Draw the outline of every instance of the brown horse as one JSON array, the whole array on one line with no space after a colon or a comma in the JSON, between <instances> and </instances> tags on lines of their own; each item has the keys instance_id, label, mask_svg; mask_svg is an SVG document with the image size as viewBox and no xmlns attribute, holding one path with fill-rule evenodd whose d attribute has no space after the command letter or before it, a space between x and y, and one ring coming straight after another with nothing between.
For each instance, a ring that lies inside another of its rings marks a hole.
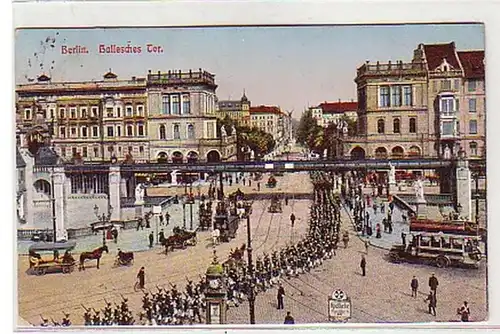
<instances>
[{"instance_id":1,"label":"brown horse","mask_svg":"<svg viewBox=\"0 0 500 334\"><path fill-rule=\"evenodd\" d=\"M229 254L230 259L235 259L233 260L239 261L243 259L244 253L246 249L246 244L243 244L238 250L238 248L231 252L230 256Z\"/></svg>"},{"instance_id":2,"label":"brown horse","mask_svg":"<svg viewBox=\"0 0 500 334\"><path fill-rule=\"evenodd\" d=\"M99 269L100 258L101 258L103 252L106 251L106 253L110 253L109 252L107 245L105 245L96 249L91 252L83 252L80 254L79 265L79 270L85 270L84 263L87 260L97 260L97 269Z\"/></svg>"}]
</instances>

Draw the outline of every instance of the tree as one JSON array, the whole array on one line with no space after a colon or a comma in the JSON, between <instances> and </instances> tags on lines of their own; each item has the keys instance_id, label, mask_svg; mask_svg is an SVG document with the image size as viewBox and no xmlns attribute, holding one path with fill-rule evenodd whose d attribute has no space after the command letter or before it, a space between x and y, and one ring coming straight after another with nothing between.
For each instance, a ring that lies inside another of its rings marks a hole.
<instances>
[{"instance_id":1,"label":"tree","mask_svg":"<svg viewBox=\"0 0 500 334\"><path fill-rule=\"evenodd\" d=\"M298 127L297 132L297 142L304 145L308 145L311 135L313 135L315 130L317 130L317 122L312 116L312 110L305 110L301 116Z\"/></svg>"}]
</instances>

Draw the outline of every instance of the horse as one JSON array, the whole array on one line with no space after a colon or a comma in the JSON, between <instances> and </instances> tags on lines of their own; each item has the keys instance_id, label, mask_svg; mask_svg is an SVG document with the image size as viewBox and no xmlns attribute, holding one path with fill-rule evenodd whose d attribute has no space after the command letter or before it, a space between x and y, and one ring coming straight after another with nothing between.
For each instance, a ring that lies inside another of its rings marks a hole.
<instances>
[{"instance_id":1,"label":"horse","mask_svg":"<svg viewBox=\"0 0 500 334\"><path fill-rule=\"evenodd\" d=\"M96 249L91 252L82 252L80 255L79 267L79 271L81 270L85 270L84 263L87 260L92 260L96 259L97 261L97 269L99 269L100 258L101 258L103 252L106 251L106 253L110 253L109 252L107 245L105 245Z\"/></svg>"},{"instance_id":2,"label":"horse","mask_svg":"<svg viewBox=\"0 0 500 334\"><path fill-rule=\"evenodd\" d=\"M238 261L241 260L242 260L244 253L246 249L246 244L244 244L239 248L238 248L231 252L230 257L231 258Z\"/></svg>"}]
</instances>

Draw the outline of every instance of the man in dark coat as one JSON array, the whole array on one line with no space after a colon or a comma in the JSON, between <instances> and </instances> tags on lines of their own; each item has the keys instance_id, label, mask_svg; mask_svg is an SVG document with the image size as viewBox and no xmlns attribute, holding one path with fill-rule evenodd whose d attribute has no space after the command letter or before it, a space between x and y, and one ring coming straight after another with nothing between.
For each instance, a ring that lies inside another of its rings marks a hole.
<instances>
[{"instance_id":1,"label":"man in dark coat","mask_svg":"<svg viewBox=\"0 0 500 334\"><path fill-rule=\"evenodd\" d=\"M436 310L437 300L434 292L432 291L431 290L426 300L424 301L428 301L428 306L429 314L436 316Z\"/></svg>"},{"instance_id":2,"label":"man in dark coat","mask_svg":"<svg viewBox=\"0 0 500 334\"><path fill-rule=\"evenodd\" d=\"M412 297L417 297L418 287L419 284L417 279L414 275L413 278L411 281Z\"/></svg>"},{"instance_id":3,"label":"man in dark coat","mask_svg":"<svg viewBox=\"0 0 500 334\"><path fill-rule=\"evenodd\" d=\"M294 318L292 317L290 312L287 312L287 314L284 321L284 324L294 324Z\"/></svg>"},{"instance_id":4,"label":"man in dark coat","mask_svg":"<svg viewBox=\"0 0 500 334\"><path fill-rule=\"evenodd\" d=\"M137 277L139 281L139 285L141 289L144 289L145 283L145 268L143 267L142 266L139 272L138 271Z\"/></svg>"},{"instance_id":5,"label":"man in dark coat","mask_svg":"<svg viewBox=\"0 0 500 334\"><path fill-rule=\"evenodd\" d=\"M366 260L364 255L362 255L362 259L361 260L360 265L362 272L362 276L366 276Z\"/></svg>"},{"instance_id":6,"label":"man in dark coat","mask_svg":"<svg viewBox=\"0 0 500 334\"><path fill-rule=\"evenodd\" d=\"M285 292L283 287L280 283L279 289L278 287L277 298L278 304L277 309L284 309L284 298Z\"/></svg>"},{"instance_id":7,"label":"man in dark coat","mask_svg":"<svg viewBox=\"0 0 500 334\"><path fill-rule=\"evenodd\" d=\"M431 278L430 276L428 284L432 292L436 295L436 291L439 284L438 279L436 278L434 273L432 273Z\"/></svg>"},{"instance_id":8,"label":"man in dark coat","mask_svg":"<svg viewBox=\"0 0 500 334\"><path fill-rule=\"evenodd\" d=\"M291 226L294 227L294 223L296 219L295 215L294 214L293 212L290 216Z\"/></svg>"},{"instance_id":9,"label":"man in dark coat","mask_svg":"<svg viewBox=\"0 0 500 334\"><path fill-rule=\"evenodd\" d=\"M153 247L154 237L153 233L152 231L149 235L149 248L152 248Z\"/></svg>"}]
</instances>

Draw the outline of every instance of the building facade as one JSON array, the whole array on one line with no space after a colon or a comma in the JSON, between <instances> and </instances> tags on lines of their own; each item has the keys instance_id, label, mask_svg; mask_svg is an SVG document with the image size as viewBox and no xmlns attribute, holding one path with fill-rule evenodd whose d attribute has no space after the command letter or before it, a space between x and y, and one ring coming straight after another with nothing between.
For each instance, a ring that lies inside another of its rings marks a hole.
<instances>
[{"instance_id":1,"label":"building facade","mask_svg":"<svg viewBox=\"0 0 500 334\"><path fill-rule=\"evenodd\" d=\"M351 100L350 102L343 102L339 100L338 102L324 102L315 107L310 108L313 118L316 120L318 125L324 127L328 127L329 124L343 117L347 117L354 121L357 121L358 113L357 115L358 103Z\"/></svg>"},{"instance_id":2,"label":"building facade","mask_svg":"<svg viewBox=\"0 0 500 334\"><path fill-rule=\"evenodd\" d=\"M91 82L72 82L54 83L45 75L40 76L36 83L20 85L16 86L18 132L23 133L30 131L38 125L49 125L53 148L63 162L69 163L74 162L97 163L113 161L158 162L162 163L175 162L232 160L236 157L236 136L218 137L216 132L215 93L217 86L213 75L200 69L199 71L170 71L166 73L148 74L147 78L118 79L117 75L110 71L103 76L103 80ZM31 153L35 155L41 141L31 134L21 145L30 147Z\"/></svg>"},{"instance_id":3,"label":"building facade","mask_svg":"<svg viewBox=\"0 0 500 334\"><path fill-rule=\"evenodd\" d=\"M485 150L484 65L484 51L471 51L457 52L454 42L447 44L421 44L415 49L412 61L405 63L401 61L375 64L367 62L358 69L355 81L357 85L359 106L358 115L358 137L346 139L344 149L352 158L370 157L374 158L437 157L452 158L462 147L470 158L478 158Z\"/></svg>"},{"instance_id":4,"label":"building facade","mask_svg":"<svg viewBox=\"0 0 500 334\"><path fill-rule=\"evenodd\" d=\"M262 105L260 106L250 107L250 111L251 127L259 129L267 133L271 134L276 143L275 150L280 153L288 148L288 144L290 143L292 130L291 116L291 112L282 111L280 107L276 106L266 106Z\"/></svg>"},{"instance_id":5,"label":"building facade","mask_svg":"<svg viewBox=\"0 0 500 334\"><path fill-rule=\"evenodd\" d=\"M242 98L239 100L222 100L218 101L216 105L217 115L220 119L225 119L223 118L228 117L235 121L238 126L243 127L251 127L250 113L251 101L247 98L244 92Z\"/></svg>"}]
</instances>

